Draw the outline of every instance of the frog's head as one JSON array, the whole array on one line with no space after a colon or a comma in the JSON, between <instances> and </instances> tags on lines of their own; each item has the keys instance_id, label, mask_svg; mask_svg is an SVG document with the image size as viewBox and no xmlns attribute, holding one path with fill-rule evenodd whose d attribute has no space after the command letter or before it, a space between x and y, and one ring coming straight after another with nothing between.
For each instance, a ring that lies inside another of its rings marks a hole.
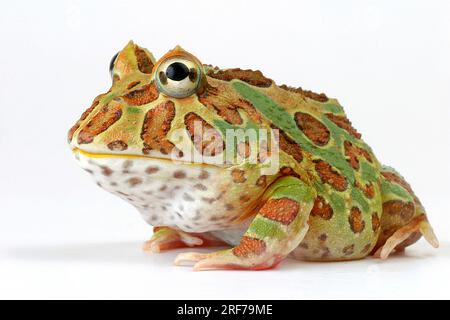
<instances>
[{"instance_id":1,"label":"frog's head","mask_svg":"<svg viewBox=\"0 0 450 320\"><path fill-rule=\"evenodd\" d=\"M71 129L68 136L69 142L72 149L95 154L121 154L165 158L175 157L182 158L184 155L181 147L176 147L181 141L193 143L193 123L196 119L206 127L209 123L200 115L205 112L205 107L199 103L198 97L204 90L206 83L204 68L198 59L178 46L169 52L156 62L150 52L130 42L125 48L114 56L110 64L110 71L112 79L112 87L107 93L99 95L88 109L82 115L80 119ZM220 135L217 131L209 138L218 140L214 143L222 143Z\"/></svg>"}]
</instances>

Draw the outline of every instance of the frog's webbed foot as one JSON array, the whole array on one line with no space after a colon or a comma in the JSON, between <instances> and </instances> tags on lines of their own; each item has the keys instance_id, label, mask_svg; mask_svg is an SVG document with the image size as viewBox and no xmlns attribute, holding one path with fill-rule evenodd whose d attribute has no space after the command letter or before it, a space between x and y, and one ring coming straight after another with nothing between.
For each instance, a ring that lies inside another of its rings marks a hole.
<instances>
[{"instance_id":1,"label":"frog's webbed foot","mask_svg":"<svg viewBox=\"0 0 450 320\"><path fill-rule=\"evenodd\" d=\"M143 248L144 251L149 251L154 253L158 253L162 251L165 251L178 248L191 247L223 246L225 243L208 234L190 233L185 232L180 230L176 230L168 227L155 227L153 236L150 240L145 242Z\"/></svg>"},{"instance_id":2,"label":"frog's webbed foot","mask_svg":"<svg viewBox=\"0 0 450 320\"><path fill-rule=\"evenodd\" d=\"M421 214L413 219L406 225L399 229L390 237L386 240L385 244L380 247L374 254L373 256L377 258L385 259L394 251L403 251L408 244L408 239L419 237L421 233L424 237L433 247L437 248L440 245L434 233L432 228L424 214Z\"/></svg>"},{"instance_id":3,"label":"frog's webbed foot","mask_svg":"<svg viewBox=\"0 0 450 320\"><path fill-rule=\"evenodd\" d=\"M289 254L292 250L296 248L303 239L308 229L307 221L312 208L315 195L315 190L298 179L291 177L285 177L274 183L267 192L267 200L256 215L245 234L241 239L239 245L233 248L211 253L201 253L191 252L178 254L174 264L181 265L194 263L194 270L227 269L232 270L238 269L245 270L260 270L273 268Z\"/></svg>"}]
</instances>

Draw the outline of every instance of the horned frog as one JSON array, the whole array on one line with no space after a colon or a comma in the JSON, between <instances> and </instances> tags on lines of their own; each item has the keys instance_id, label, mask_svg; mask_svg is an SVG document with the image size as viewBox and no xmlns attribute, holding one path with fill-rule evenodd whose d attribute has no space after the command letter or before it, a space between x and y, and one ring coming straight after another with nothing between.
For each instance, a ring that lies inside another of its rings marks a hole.
<instances>
[{"instance_id":1,"label":"horned frog","mask_svg":"<svg viewBox=\"0 0 450 320\"><path fill-rule=\"evenodd\" d=\"M199 247L228 245L232 248L210 253L184 252L177 256L175 264L193 264L195 270L218 269L244 269L257 270L273 268L286 257L316 261L338 261L359 259L371 255L385 259L392 251L400 251L417 241L422 236L436 248L438 244L423 207L407 182L392 168L381 165L370 148L352 125L338 101L310 91L276 84L259 71L235 69L221 69L203 64L195 57L178 46L156 61L150 52L131 42L111 60L112 87L108 92L98 96L70 130L68 136L70 147L82 168L91 174L99 186L133 204L154 228L153 237L143 245L145 250L157 252L183 247ZM251 140L250 134L240 139L227 132L257 132Z\"/></svg>"}]
</instances>

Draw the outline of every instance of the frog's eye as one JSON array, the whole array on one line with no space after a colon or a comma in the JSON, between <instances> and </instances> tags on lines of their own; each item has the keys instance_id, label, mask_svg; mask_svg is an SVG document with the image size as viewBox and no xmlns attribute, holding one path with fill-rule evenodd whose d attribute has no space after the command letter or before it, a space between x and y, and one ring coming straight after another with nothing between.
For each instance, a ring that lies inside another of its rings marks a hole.
<instances>
[{"instance_id":1,"label":"frog's eye","mask_svg":"<svg viewBox=\"0 0 450 320\"><path fill-rule=\"evenodd\" d=\"M109 65L109 70L111 77L112 79L114 75L113 71L114 67L114 66L118 56L119 52L117 52L112 58Z\"/></svg>"},{"instance_id":2,"label":"frog's eye","mask_svg":"<svg viewBox=\"0 0 450 320\"><path fill-rule=\"evenodd\" d=\"M189 96L196 92L201 81L201 70L199 65L195 62L185 58L179 57L174 57L161 63L157 69L155 75L157 85L160 92L172 97L181 98Z\"/></svg>"}]
</instances>

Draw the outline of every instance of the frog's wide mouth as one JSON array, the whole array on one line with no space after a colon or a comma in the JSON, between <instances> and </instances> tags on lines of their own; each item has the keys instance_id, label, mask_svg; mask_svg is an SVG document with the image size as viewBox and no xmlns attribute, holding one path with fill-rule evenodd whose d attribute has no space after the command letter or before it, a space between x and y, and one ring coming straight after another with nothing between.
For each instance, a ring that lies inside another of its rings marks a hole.
<instances>
[{"instance_id":1,"label":"frog's wide mouth","mask_svg":"<svg viewBox=\"0 0 450 320\"><path fill-rule=\"evenodd\" d=\"M111 158L112 159L132 159L149 160L155 161L155 160L167 163L203 167L212 167L224 169L232 166L229 165L222 165L200 162L196 162L188 161L181 159L174 160L174 159L158 157L142 155L128 154L99 153L95 153L83 150L79 148L75 147L76 148L72 148L72 152L76 155L81 155L88 158L99 159Z\"/></svg>"}]
</instances>

